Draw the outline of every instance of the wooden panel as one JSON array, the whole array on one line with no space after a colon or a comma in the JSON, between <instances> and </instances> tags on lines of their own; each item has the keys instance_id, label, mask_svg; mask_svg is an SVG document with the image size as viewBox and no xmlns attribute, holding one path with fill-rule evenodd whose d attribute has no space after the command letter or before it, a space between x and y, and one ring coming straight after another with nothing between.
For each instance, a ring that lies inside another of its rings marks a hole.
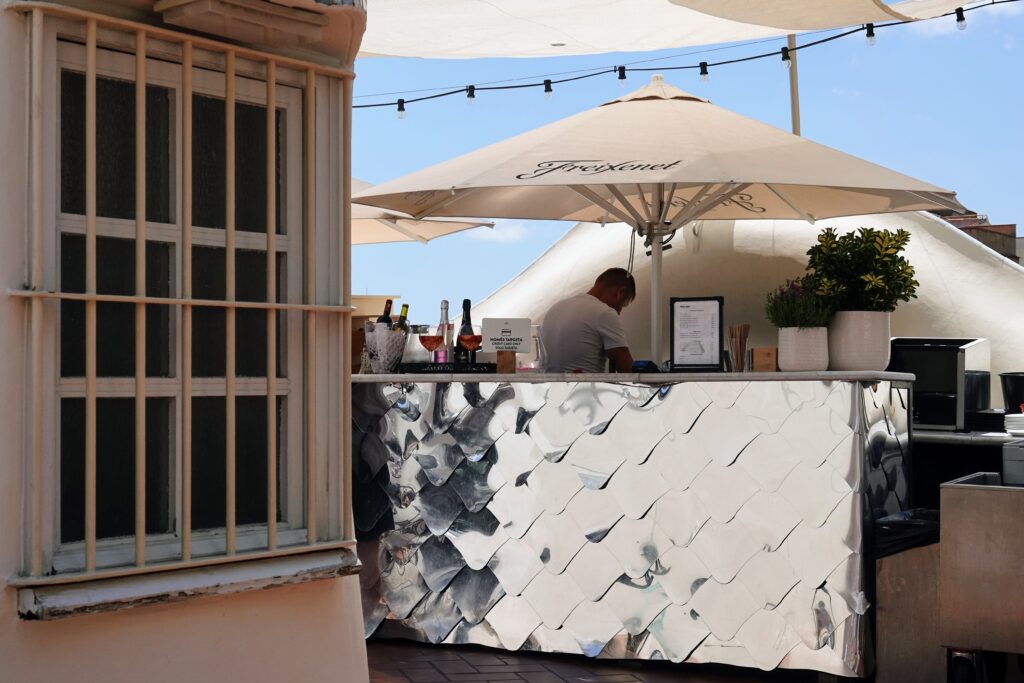
<instances>
[{"instance_id":1,"label":"wooden panel","mask_svg":"<svg viewBox=\"0 0 1024 683\"><path fill-rule=\"evenodd\" d=\"M877 644L876 683L906 683L910 681L942 681L945 674L945 654L934 626L938 621L938 580L939 544L933 544L882 558L876 562L876 610Z\"/></svg>"},{"instance_id":2,"label":"wooden panel","mask_svg":"<svg viewBox=\"0 0 1024 683\"><path fill-rule=\"evenodd\" d=\"M946 486L941 488L942 508L940 576L940 636L944 645L964 649L1024 653L1024 523L1024 488L988 486Z\"/></svg>"}]
</instances>

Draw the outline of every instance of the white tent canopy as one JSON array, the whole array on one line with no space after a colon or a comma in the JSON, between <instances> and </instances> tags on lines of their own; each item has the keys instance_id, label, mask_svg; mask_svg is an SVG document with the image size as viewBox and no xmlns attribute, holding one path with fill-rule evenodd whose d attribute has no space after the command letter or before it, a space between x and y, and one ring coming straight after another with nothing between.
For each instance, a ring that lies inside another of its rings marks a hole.
<instances>
[{"instance_id":1,"label":"white tent canopy","mask_svg":"<svg viewBox=\"0 0 1024 683\"><path fill-rule=\"evenodd\" d=\"M900 305L892 317L892 333L897 336L985 337L991 341L992 372L1024 371L1020 341L1024 336L1024 268L1003 257L931 213L915 212L830 219L814 225L801 221L774 220L698 221L693 229L679 232L664 256L665 311L671 296L725 296L725 324L752 323L749 346L777 346L777 334L764 317L765 293L804 271L808 251L820 230L829 225L844 233L862 227L906 229L912 234L906 253L919 281L918 298ZM587 291L598 274L609 267L625 265L631 230L623 224L606 225L578 224L529 267L473 308L473 317L529 317L538 325L552 304L568 296ZM636 263L637 300L623 311L622 318L632 349L650 348L648 260ZM993 382L993 406L1002 405L998 379ZM660 341L667 353L668 336Z\"/></svg>"},{"instance_id":2,"label":"white tent canopy","mask_svg":"<svg viewBox=\"0 0 1024 683\"><path fill-rule=\"evenodd\" d=\"M866 23L930 18L950 12L957 7L977 4L977 0L910 0L888 4L875 0L615 0L393 0L368 0L368 27L362 42L362 55L465 59L499 57L534 57L644 51L749 40Z\"/></svg>"}]
</instances>

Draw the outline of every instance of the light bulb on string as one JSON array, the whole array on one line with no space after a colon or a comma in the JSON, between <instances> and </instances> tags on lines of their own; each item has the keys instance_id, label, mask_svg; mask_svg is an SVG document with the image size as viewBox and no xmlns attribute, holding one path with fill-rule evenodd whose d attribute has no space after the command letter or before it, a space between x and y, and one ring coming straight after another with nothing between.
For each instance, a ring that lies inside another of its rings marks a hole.
<instances>
[{"instance_id":1,"label":"light bulb on string","mask_svg":"<svg viewBox=\"0 0 1024 683\"><path fill-rule=\"evenodd\" d=\"M792 67L792 62L790 56L790 51L788 47L781 47L781 60L784 66L788 69Z\"/></svg>"},{"instance_id":2,"label":"light bulb on string","mask_svg":"<svg viewBox=\"0 0 1024 683\"><path fill-rule=\"evenodd\" d=\"M958 7L955 11L957 29L962 31L966 29L967 25L964 11L962 7Z\"/></svg>"},{"instance_id":3,"label":"light bulb on string","mask_svg":"<svg viewBox=\"0 0 1024 683\"><path fill-rule=\"evenodd\" d=\"M876 37L873 23L867 23L866 26L866 38L868 46L874 46L876 43Z\"/></svg>"},{"instance_id":4,"label":"light bulb on string","mask_svg":"<svg viewBox=\"0 0 1024 683\"><path fill-rule=\"evenodd\" d=\"M472 106L475 101L475 86L473 85L466 86L467 100L467 106Z\"/></svg>"},{"instance_id":5,"label":"light bulb on string","mask_svg":"<svg viewBox=\"0 0 1024 683\"><path fill-rule=\"evenodd\" d=\"M627 79L625 66L617 66L616 68L618 83L621 88L626 88L628 84L627 85L626 79Z\"/></svg>"},{"instance_id":6,"label":"light bulb on string","mask_svg":"<svg viewBox=\"0 0 1024 683\"><path fill-rule=\"evenodd\" d=\"M553 91L552 82L550 79L544 79L544 98L549 101L553 95Z\"/></svg>"},{"instance_id":7,"label":"light bulb on string","mask_svg":"<svg viewBox=\"0 0 1024 683\"><path fill-rule=\"evenodd\" d=\"M709 75L708 66L707 62L700 62L700 75L699 75L701 83L707 83L709 80Z\"/></svg>"},{"instance_id":8,"label":"light bulb on string","mask_svg":"<svg viewBox=\"0 0 1024 683\"><path fill-rule=\"evenodd\" d=\"M401 98L397 100L397 116L399 120L405 119L406 113L405 100Z\"/></svg>"}]
</instances>

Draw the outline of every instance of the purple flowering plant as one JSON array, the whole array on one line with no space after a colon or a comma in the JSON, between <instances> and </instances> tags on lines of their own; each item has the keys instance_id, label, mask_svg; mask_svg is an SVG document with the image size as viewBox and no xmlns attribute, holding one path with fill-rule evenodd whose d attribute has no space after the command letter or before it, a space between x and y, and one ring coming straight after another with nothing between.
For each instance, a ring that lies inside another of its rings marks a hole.
<instances>
[{"instance_id":1,"label":"purple flowering plant","mask_svg":"<svg viewBox=\"0 0 1024 683\"><path fill-rule=\"evenodd\" d=\"M786 284L768 293L766 301L766 315L770 322L778 328L792 327L803 328L824 327L828 325L832 312L825 299L816 292L807 275L791 280L787 280Z\"/></svg>"}]
</instances>

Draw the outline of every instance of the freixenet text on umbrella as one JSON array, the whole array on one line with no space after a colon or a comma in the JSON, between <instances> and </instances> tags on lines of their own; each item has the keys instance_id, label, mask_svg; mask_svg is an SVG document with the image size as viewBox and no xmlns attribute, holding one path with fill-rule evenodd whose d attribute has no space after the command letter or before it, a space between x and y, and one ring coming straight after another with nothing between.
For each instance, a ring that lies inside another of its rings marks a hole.
<instances>
[{"instance_id":1,"label":"freixenet text on umbrella","mask_svg":"<svg viewBox=\"0 0 1024 683\"><path fill-rule=\"evenodd\" d=\"M682 162L682 160L664 163L646 163L639 160L634 160L619 162L609 162L601 160L552 160L538 163L536 170L517 175L515 179L528 180L537 178L559 171L566 173L577 173L590 176L608 172L625 171L661 171L671 169Z\"/></svg>"}]
</instances>

